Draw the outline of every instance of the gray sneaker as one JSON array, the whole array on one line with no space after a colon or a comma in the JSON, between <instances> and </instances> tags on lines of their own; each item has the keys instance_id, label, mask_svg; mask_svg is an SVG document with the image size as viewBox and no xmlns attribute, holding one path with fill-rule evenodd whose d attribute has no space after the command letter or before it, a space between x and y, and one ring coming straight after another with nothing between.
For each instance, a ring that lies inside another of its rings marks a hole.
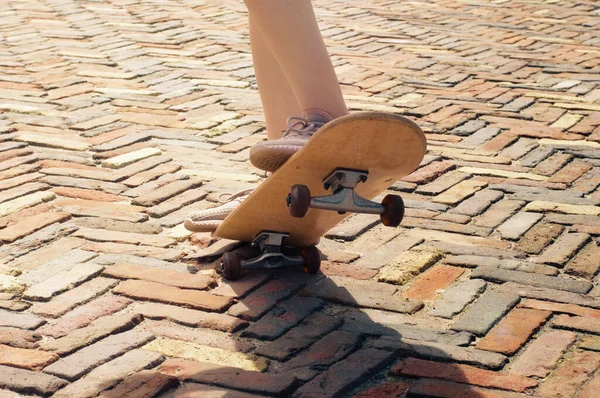
<instances>
[{"instance_id":1,"label":"gray sneaker","mask_svg":"<svg viewBox=\"0 0 600 398\"><path fill-rule=\"evenodd\" d=\"M250 151L250 161L256 167L263 170L272 172L278 169L287 159L300 150L312 135L324 125L333 119L330 115L325 112L321 111L318 113L308 113L301 117L289 117L287 120L288 128L281 139L262 142L253 146Z\"/></svg>"},{"instance_id":2,"label":"gray sneaker","mask_svg":"<svg viewBox=\"0 0 600 398\"><path fill-rule=\"evenodd\" d=\"M221 194L218 200L224 204L213 208L197 211L190 214L185 218L184 223L185 228L193 232L213 232L231 212L241 204L243 200L247 198L254 189L247 189L233 194ZM222 201L220 197L226 195L230 196Z\"/></svg>"}]
</instances>

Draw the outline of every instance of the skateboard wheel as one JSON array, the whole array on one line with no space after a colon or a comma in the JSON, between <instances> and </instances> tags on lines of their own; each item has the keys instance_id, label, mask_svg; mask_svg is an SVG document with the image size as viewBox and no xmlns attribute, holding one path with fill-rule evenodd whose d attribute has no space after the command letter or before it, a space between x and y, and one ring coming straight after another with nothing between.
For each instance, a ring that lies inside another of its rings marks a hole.
<instances>
[{"instance_id":1,"label":"skateboard wheel","mask_svg":"<svg viewBox=\"0 0 600 398\"><path fill-rule=\"evenodd\" d=\"M308 211L310 207L311 198L309 188L304 185L294 185L291 190L288 196L288 206L290 215L293 217L301 218L305 216Z\"/></svg>"},{"instance_id":2,"label":"skateboard wheel","mask_svg":"<svg viewBox=\"0 0 600 398\"><path fill-rule=\"evenodd\" d=\"M304 260L303 269L306 273L315 274L319 271L321 262L321 256L319 251L316 246L309 246L302 249L302 256Z\"/></svg>"},{"instance_id":3,"label":"skateboard wheel","mask_svg":"<svg viewBox=\"0 0 600 398\"><path fill-rule=\"evenodd\" d=\"M222 260L222 266L223 276L227 279L231 281L238 279L241 273L241 261L239 256L234 253L228 252L223 255Z\"/></svg>"},{"instance_id":4,"label":"skateboard wheel","mask_svg":"<svg viewBox=\"0 0 600 398\"><path fill-rule=\"evenodd\" d=\"M385 210L383 214L381 214L381 220L383 225L391 227L397 227L401 222L404 216L405 210L404 203L401 197L397 195L388 195L383 199L382 204Z\"/></svg>"}]
</instances>

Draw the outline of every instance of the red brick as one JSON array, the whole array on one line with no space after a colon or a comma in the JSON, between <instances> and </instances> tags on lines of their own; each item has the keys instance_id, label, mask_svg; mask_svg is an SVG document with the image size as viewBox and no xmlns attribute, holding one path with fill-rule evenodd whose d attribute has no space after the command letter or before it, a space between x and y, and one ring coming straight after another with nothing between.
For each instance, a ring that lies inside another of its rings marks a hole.
<instances>
[{"instance_id":1,"label":"red brick","mask_svg":"<svg viewBox=\"0 0 600 398\"><path fill-rule=\"evenodd\" d=\"M406 398L420 397L427 398L515 398L526 398L531 397L530 395L505 391L480 388L465 384L461 384L452 382L424 379L420 379L410 388Z\"/></svg>"},{"instance_id":2,"label":"red brick","mask_svg":"<svg viewBox=\"0 0 600 398\"><path fill-rule=\"evenodd\" d=\"M222 312L233 303L233 299L226 297L213 295L205 291L183 289L158 283L136 280L127 280L119 284L112 292L124 295L132 298L145 300L156 301L171 304L181 305L185 307L194 308L209 311L213 311Z\"/></svg>"},{"instance_id":3,"label":"red brick","mask_svg":"<svg viewBox=\"0 0 600 398\"><path fill-rule=\"evenodd\" d=\"M18 239L22 238L35 232L51 224L59 222L63 222L69 219L71 215L66 213L52 212L50 213L44 213L38 214L16 223L0 231L0 241L7 243L13 242Z\"/></svg>"},{"instance_id":4,"label":"red brick","mask_svg":"<svg viewBox=\"0 0 600 398\"><path fill-rule=\"evenodd\" d=\"M444 290L454 282L464 271L462 268L445 265L438 265L428 270L422 274L414 281L410 287L404 294L406 298L421 300L432 300L437 295L439 290Z\"/></svg>"},{"instance_id":5,"label":"red brick","mask_svg":"<svg viewBox=\"0 0 600 398\"><path fill-rule=\"evenodd\" d=\"M380 385L366 389L356 394L353 398L382 398L399 397L403 395L409 388L409 384L403 382L395 381L389 381Z\"/></svg>"},{"instance_id":6,"label":"red brick","mask_svg":"<svg viewBox=\"0 0 600 398\"><path fill-rule=\"evenodd\" d=\"M571 183L577 179L592 168L591 164L578 159L576 159L567 165L559 171L552 176L548 181L550 182L567 183Z\"/></svg>"},{"instance_id":7,"label":"red brick","mask_svg":"<svg viewBox=\"0 0 600 398\"><path fill-rule=\"evenodd\" d=\"M553 370L565 350L574 343L577 337L575 333L564 331L553 330L542 334L526 347L525 351L512 363L509 369L509 373L525 376L533 376L544 377Z\"/></svg>"},{"instance_id":8,"label":"red brick","mask_svg":"<svg viewBox=\"0 0 600 398\"><path fill-rule=\"evenodd\" d=\"M491 329L485 337L479 341L475 348L497 352L509 355L517 351L528 339L548 318L553 313L546 311L522 308L516 308Z\"/></svg>"},{"instance_id":9,"label":"red brick","mask_svg":"<svg viewBox=\"0 0 600 398\"><path fill-rule=\"evenodd\" d=\"M600 310L593 309L572 304L567 304L544 301L537 300L533 299L525 299L519 303L518 307L552 311L552 312L563 313L593 318L600 318Z\"/></svg>"},{"instance_id":10,"label":"red brick","mask_svg":"<svg viewBox=\"0 0 600 398\"><path fill-rule=\"evenodd\" d=\"M597 398L599 394L600 390L600 373L597 373L596 376L586 383L579 393L578 398Z\"/></svg>"},{"instance_id":11,"label":"red brick","mask_svg":"<svg viewBox=\"0 0 600 398\"><path fill-rule=\"evenodd\" d=\"M218 365L202 362L197 362L179 359L169 359L159 366L158 371L165 374L174 376L183 381L192 381L206 384L210 384L230 388L240 389L252 392L264 393L266 395L289 396L289 392L296 386L296 378L292 375L263 373Z\"/></svg>"},{"instance_id":12,"label":"red brick","mask_svg":"<svg viewBox=\"0 0 600 398\"><path fill-rule=\"evenodd\" d=\"M565 359L549 377L541 384L536 393L543 397L570 398L575 396L578 390L585 382L600 366L600 353L586 351L582 352L576 352L570 357Z\"/></svg>"},{"instance_id":13,"label":"red brick","mask_svg":"<svg viewBox=\"0 0 600 398\"><path fill-rule=\"evenodd\" d=\"M214 282L213 278L199 274L191 274L188 272L183 272L174 270L157 268L134 264L117 264L104 269L103 275L123 279L138 279L146 281L154 282L182 288L203 290L208 288Z\"/></svg>"},{"instance_id":14,"label":"red brick","mask_svg":"<svg viewBox=\"0 0 600 398\"><path fill-rule=\"evenodd\" d=\"M77 329L88 325L96 319L119 311L129 305L133 301L124 297L110 295L106 295L75 309L58 320L50 324L45 325L37 330L39 333L57 338L61 337Z\"/></svg>"},{"instance_id":15,"label":"red brick","mask_svg":"<svg viewBox=\"0 0 600 398\"><path fill-rule=\"evenodd\" d=\"M137 373L126 378L113 389L101 393L97 398L120 398L124 397L131 398L144 398L153 397L162 391L171 387L179 385L179 383L176 377L149 370L145 370Z\"/></svg>"},{"instance_id":16,"label":"red brick","mask_svg":"<svg viewBox=\"0 0 600 398\"><path fill-rule=\"evenodd\" d=\"M328 276L340 276L347 277L355 279L364 280L370 279L376 275L378 271L369 269L364 267L354 265L335 262L323 261L321 265L320 269L322 273Z\"/></svg>"},{"instance_id":17,"label":"red brick","mask_svg":"<svg viewBox=\"0 0 600 398\"><path fill-rule=\"evenodd\" d=\"M53 362L59 359L58 355L44 351L31 349L16 348L0 344L0 365L5 365L32 370L39 370Z\"/></svg>"},{"instance_id":18,"label":"red brick","mask_svg":"<svg viewBox=\"0 0 600 398\"><path fill-rule=\"evenodd\" d=\"M600 334L600 321L595 318L589 318L577 316L560 315L553 318L552 326L567 329L582 331L593 333Z\"/></svg>"},{"instance_id":19,"label":"red brick","mask_svg":"<svg viewBox=\"0 0 600 398\"><path fill-rule=\"evenodd\" d=\"M60 196L66 197L82 199L93 201L106 202L121 202L127 200L126 198L116 195L104 192L86 189L70 187L62 187L54 187L50 190Z\"/></svg>"},{"instance_id":20,"label":"red brick","mask_svg":"<svg viewBox=\"0 0 600 398\"><path fill-rule=\"evenodd\" d=\"M409 376L431 378L437 378L449 381L470 384L483 387L489 387L519 392L523 392L538 385L538 381L519 376L482 369L467 365L442 363L413 358L409 358L394 365L390 370L390 374L397 376Z\"/></svg>"},{"instance_id":21,"label":"red brick","mask_svg":"<svg viewBox=\"0 0 600 398\"><path fill-rule=\"evenodd\" d=\"M27 348L29 349L38 347L38 342L42 339L42 335L36 332L17 328L5 327L0 327L0 344L8 345L8 346L20 348Z\"/></svg>"},{"instance_id":22,"label":"red brick","mask_svg":"<svg viewBox=\"0 0 600 398\"><path fill-rule=\"evenodd\" d=\"M441 175L457 167L455 164L451 162L441 161L443 162L434 162L424 167L420 168L402 179L402 181L423 184L433 181Z\"/></svg>"}]
</instances>

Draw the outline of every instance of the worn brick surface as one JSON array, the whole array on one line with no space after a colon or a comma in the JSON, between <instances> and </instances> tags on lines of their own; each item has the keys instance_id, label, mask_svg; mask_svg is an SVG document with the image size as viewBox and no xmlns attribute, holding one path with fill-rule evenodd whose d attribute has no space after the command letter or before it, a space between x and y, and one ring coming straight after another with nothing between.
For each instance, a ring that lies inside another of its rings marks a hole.
<instances>
[{"instance_id":1,"label":"worn brick surface","mask_svg":"<svg viewBox=\"0 0 600 398\"><path fill-rule=\"evenodd\" d=\"M332 1L316 0L311 3L349 110L397 113L413 120L425 131L429 149L419 167L399 181L389 181L389 192L402 195L407 210L400 228L385 228L375 215L355 214L321 238L322 272L312 276L293 269L247 271L234 283L219 276L219 257L240 243L184 230L182 223L190 212L215 206L220 194L258 186L267 177L248 162L249 148L267 138L264 112L257 86L245 4L239 1L181 3L34 1L0 3L0 265L0 342L10 363L11 385L0 387L0 396L60 394L72 396L145 394L145 388L160 396L347 396L391 395L455 397L594 396L599 372L568 365L583 352L597 354L597 321L600 312L598 248L600 204L600 62L597 6L589 1L436 2ZM375 348L404 361L406 356L495 370L483 378L388 377L379 362L364 373L353 355ZM156 373L161 354L140 349L140 345L190 360L171 360L192 373L181 385L158 393L174 380ZM262 357L264 373L203 364L197 361L224 359L226 354ZM361 336L325 361L310 355L331 334ZM529 376L541 386L512 392L485 382L493 377ZM32 353L48 353L54 361L47 369L70 359L68 385L46 373ZM304 381L277 371L303 358ZM157 337L153 343L136 341L132 336Z\"/></svg>"},{"instance_id":2,"label":"worn brick surface","mask_svg":"<svg viewBox=\"0 0 600 398\"><path fill-rule=\"evenodd\" d=\"M519 392L538 386L537 381L520 376L511 375L477 368L469 365L453 364L448 364L412 358L409 358L394 365L389 371L391 375L434 378L486 387L496 388Z\"/></svg>"}]
</instances>

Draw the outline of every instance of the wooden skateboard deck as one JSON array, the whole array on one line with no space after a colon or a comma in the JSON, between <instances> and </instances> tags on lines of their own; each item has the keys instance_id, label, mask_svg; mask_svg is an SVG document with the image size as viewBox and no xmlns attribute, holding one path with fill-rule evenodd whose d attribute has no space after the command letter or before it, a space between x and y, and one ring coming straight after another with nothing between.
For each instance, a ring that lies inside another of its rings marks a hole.
<instances>
[{"instance_id":1,"label":"wooden skateboard deck","mask_svg":"<svg viewBox=\"0 0 600 398\"><path fill-rule=\"evenodd\" d=\"M311 208L303 218L294 218L290 214L285 200L293 185L302 184L308 187L312 196L330 195L324 187L323 180L337 168L343 168L368 171L368 180L356 186L356 192L363 197L370 200L385 191L395 182L415 170L423 159L426 149L426 139L421 129L411 120L392 114L373 112L363 112L345 116L328 123L313 135L301 150L292 156L288 161L256 188L248 198L226 218L213 234L218 237L247 242L251 242L262 230L289 234L286 244L299 247L314 245L328 231L350 215L332 211Z\"/></svg>"}]
</instances>

